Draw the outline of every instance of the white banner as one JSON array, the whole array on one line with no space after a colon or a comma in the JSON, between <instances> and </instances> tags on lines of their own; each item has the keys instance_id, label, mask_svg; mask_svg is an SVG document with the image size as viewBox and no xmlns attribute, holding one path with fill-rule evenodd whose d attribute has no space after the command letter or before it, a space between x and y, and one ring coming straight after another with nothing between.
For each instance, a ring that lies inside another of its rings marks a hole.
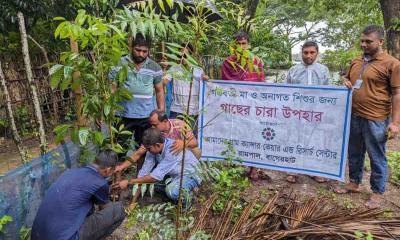
<instances>
[{"instance_id":1,"label":"white banner","mask_svg":"<svg viewBox=\"0 0 400 240\"><path fill-rule=\"evenodd\" d=\"M351 111L351 91L345 87L329 86L310 86L229 81L203 81L200 97L200 108L202 112L199 118L199 139L203 160L223 160L222 152L227 149L227 142L231 143L242 164L262 168L324 177L344 181L344 177L347 155L347 149Z\"/></svg>"}]
</instances>

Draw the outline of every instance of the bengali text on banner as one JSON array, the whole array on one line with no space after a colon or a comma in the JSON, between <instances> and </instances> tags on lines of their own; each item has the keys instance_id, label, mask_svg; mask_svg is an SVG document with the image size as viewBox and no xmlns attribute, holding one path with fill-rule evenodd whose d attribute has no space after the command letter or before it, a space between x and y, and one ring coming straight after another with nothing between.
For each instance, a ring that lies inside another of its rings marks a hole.
<instances>
[{"instance_id":1,"label":"bengali text on banner","mask_svg":"<svg viewBox=\"0 0 400 240\"><path fill-rule=\"evenodd\" d=\"M204 81L201 86L200 99L199 138L203 160L219 160L224 159L222 152L227 149L227 144L232 144L237 156L242 164L262 168L324 177L343 181L347 156L347 149L351 108L351 91L345 87L333 86L312 86L226 81Z\"/></svg>"}]
</instances>

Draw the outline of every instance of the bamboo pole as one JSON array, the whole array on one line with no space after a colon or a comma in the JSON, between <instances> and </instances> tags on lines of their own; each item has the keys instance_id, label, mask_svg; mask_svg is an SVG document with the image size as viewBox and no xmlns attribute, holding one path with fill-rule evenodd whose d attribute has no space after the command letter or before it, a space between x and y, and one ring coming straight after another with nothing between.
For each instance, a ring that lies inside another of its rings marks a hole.
<instances>
[{"instance_id":1,"label":"bamboo pole","mask_svg":"<svg viewBox=\"0 0 400 240\"><path fill-rule=\"evenodd\" d=\"M16 127L14 116L11 103L11 98L9 94L5 78L0 61L0 79L2 88L5 96L7 113L8 119L10 123L11 127L13 140L17 147L23 164L27 163L29 160L28 155L26 150L22 144L21 138Z\"/></svg>"},{"instance_id":2,"label":"bamboo pole","mask_svg":"<svg viewBox=\"0 0 400 240\"><path fill-rule=\"evenodd\" d=\"M26 31L24 17L22 12L17 12L17 16L19 24L19 28L21 36L22 50L25 67L27 77L31 90L33 98L33 103L35 111L36 119L38 123L39 127L40 147L42 155L46 153L47 149L46 132L45 134L43 119L38 96L36 86L34 82L29 54L29 50Z\"/></svg>"}]
</instances>

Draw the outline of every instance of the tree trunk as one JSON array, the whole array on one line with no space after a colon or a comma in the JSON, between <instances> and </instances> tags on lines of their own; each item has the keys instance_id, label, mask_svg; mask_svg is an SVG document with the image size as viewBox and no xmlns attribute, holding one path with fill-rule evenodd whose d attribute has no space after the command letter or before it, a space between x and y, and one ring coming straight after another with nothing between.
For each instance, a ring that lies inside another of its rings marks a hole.
<instances>
[{"instance_id":1,"label":"tree trunk","mask_svg":"<svg viewBox=\"0 0 400 240\"><path fill-rule=\"evenodd\" d=\"M251 17L250 18L250 19L253 18L256 12L258 4L259 4L259 0L248 0L246 15Z\"/></svg>"},{"instance_id":2,"label":"tree trunk","mask_svg":"<svg viewBox=\"0 0 400 240\"><path fill-rule=\"evenodd\" d=\"M57 125L59 120L58 110L57 95L56 90L52 90L52 100L53 110L53 114L52 116L53 120L52 122L53 126ZM49 69L50 63L47 52L44 47L39 44L34 38L29 35L28 34L28 38L36 45L37 45L42 52L47 66L46 65L47 73L47 78L49 82L49 78L50 78L48 74L49 73Z\"/></svg>"},{"instance_id":3,"label":"tree trunk","mask_svg":"<svg viewBox=\"0 0 400 240\"><path fill-rule=\"evenodd\" d=\"M42 115L38 96L36 87L34 83L33 75L31 67L27 37L25 26L24 17L22 13L18 11L17 16L19 24L19 28L21 36L22 50L25 67L27 78L32 92L34 108L37 121L39 125L40 146L41 150L41 154L46 153L47 149L47 144Z\"/></svg>"},{"instance_id":4,"label":"tree trunk","mask_svg":"<svg viewBox=\"0 0 400 240\"><path fill-rule=\"evenodd\" d=\"M390 54L398 59L400 59L400 31L393 28L393 20L398 19L400 19L400 0L380 0L381 9L383 13L384 23L386 31L387 37L387 47L389 54Z\"/></svg>"},{"instance_id":5,"label":"tree trunk","mask_svg":"<svg viewBox=\"0 0 400 240\"><path fill-rule=\"evenodd\" d=\"M82 88L80 84L73 92L75 100L76 106L77 120L76 125L79 126L85 126L85 119L82 114L83 110L82 99ZM78 47L78 43L72 39L70 39L70 43L71 51L75 53L78 53L79 51ZM81 77L80 76L80 72L78 71L74 71L72 77L74 82L77 78Z\"/></svg>"},{"instance_id":6,"label":"tree trunk","mask_svg":"<svg viewBox=\"0 0 400 240\"><path fill-rule=\"evenodd\" d=\"M16 126L13 114L13 112L11 104L11 99L8 90L5 78L5 76L2 69L1 62L0 63L0 78L1 84L5 97L7 114L11 127L13 139L18 149L23 164L27 163L29 159L28 160L28 155L26 149L23 147L22 142L17 129Z\"/></svg>"}]
</instances>

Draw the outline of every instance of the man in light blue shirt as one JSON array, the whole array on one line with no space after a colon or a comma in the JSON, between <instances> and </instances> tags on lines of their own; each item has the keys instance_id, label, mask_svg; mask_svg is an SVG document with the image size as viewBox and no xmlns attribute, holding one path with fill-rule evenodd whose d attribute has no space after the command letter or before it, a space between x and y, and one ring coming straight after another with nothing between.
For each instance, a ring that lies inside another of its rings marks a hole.
<instances>
[{"instance_id":1,"label":"man in light blue shirt","mask_svg":"<svg viewBox=\"0 0 400 240\"><path fill-rule=\"evenodd\" d=\"M144 164L139 173L137 178L129 180L121 180L118 185L122 189L126 189L129 184L136 184L162 182L167 177L172 179L165 186L165 192L168 198L175 202L178 200L179 192L179 183L181 174L182 158L183 151L176 155L170 150L174 140L168 138L164 138L162 132L156 128L151 128L144 131L142 142L147 151ZM196 167L199 162L190 150L185 150L184 171L183 176L182 189L185 193L182 197L183 206L187 206L190 202L192 197L192 190L200 185L201 179L196 173Z\"/></svg>"},{"instance_id":2,"label":"man in light blue shirt","mask_svg":"<svg viewBox=\"0 0 400 240\"><path fill-rule=\"evenodd\" d=\"M302 63L296 65L290 68L287 75L287 83L292 84L315 85L329 85L329 72L328 68L324 65L317 62L316 61L318 54L318 46L316 42L312 41L308 41L303 44L302 49Z\"/></svg>"},{"instance_id":3,"label":"man in light blue shirt","mask_svg":"<svg viewBox=\"0 0 400 240\"><path fill-rule=\"evenodd\" d=\"M290 68L287 75L286 83L291 84L314 85L329 85L329 72L328 68L324 65L316 62L319 51L318 44L314 41L306 41L302 46L302 63L301 63ZM296 183L296 175L289 174L286 180L291 183ZM321 183L327 181L324 177L313 177L317 182Z\"/></svg>"}]
</instances>

